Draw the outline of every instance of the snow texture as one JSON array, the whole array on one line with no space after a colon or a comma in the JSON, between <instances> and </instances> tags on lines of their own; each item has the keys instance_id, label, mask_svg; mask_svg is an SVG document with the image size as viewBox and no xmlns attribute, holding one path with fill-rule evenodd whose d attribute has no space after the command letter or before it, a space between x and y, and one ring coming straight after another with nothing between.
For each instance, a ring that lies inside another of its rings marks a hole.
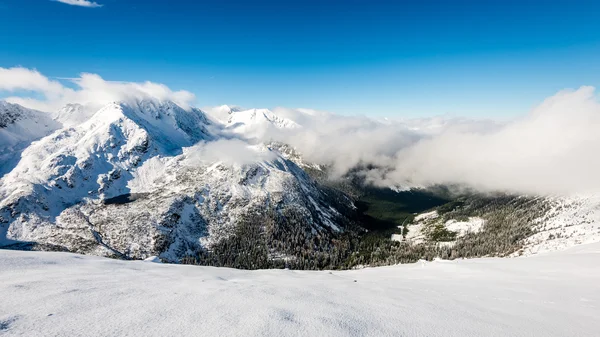
<instances>
[{"instance_id":1,"label":"snow texture","mask_svg":"<svg viewBox=\"0 0 600 337\"><path fill-rule=\"evenodd\" d=\"M65 253L44 252L0 251L0 333L4 336L405 336L444 336L469 337L494 336L593 337L600 331L600 280L600 244L590 244L561 252L514 259L491 258L468 260L422 262L414 264L347 271L318 272L279 270L246 271L221 268L159 264L140 261L124 261Z\"/></svg>"}]
</instances>

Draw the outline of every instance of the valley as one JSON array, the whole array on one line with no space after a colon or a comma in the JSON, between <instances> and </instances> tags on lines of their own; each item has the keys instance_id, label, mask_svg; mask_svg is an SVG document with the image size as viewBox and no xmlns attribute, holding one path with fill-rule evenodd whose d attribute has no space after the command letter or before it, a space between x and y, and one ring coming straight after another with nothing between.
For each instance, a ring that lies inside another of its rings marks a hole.
<instances>
[{"instance_id":1,"label":"valley","mask_svg":"<svg viewBox=\"0 0 600 337\"><path fill-rule=\"evenodd\" d=\"M65 251L127 259L144 259L155 255L165 262L251 269L279 268L298 269L348 269L428 260L528 254L540 243L540 224L559 223L566 212L578 212L577 221L552 227L552 233L541 240L545 247L551 247L550 241L569 246L570 239L556 231L581 228L570 235L587 235L598 230L599 203L592 198L571 199L568 206L556 207L564 198L557 199L501 193L485 194L443 185L420 188L376 187L364 179L370 174L383 168L370 165L359 166L336 178L331 177L334 168L326 164L312 162L294 147L271 139L269 134L300 132L302 125L265 109L235 110L225 107L218 108L218 118L197 108L184 109L174 103L148 99L109 104L99 108L70 104L46 121L49 135L33 134L14 150L21 158L12 170L0 178L0 243L3 248ZM5 125L2 132L36 123L41 113L4 103Z\"/></svg>"}]
</instances>

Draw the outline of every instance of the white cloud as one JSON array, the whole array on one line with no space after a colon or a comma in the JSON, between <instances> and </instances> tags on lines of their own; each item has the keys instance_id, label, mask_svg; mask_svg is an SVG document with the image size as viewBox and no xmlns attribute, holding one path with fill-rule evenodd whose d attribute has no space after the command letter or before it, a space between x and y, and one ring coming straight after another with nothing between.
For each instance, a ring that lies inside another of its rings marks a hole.
<instances>
[{"instance_id":1,"label":"white cloud","mask_svg":"<svg viewBox=\"0 0 600 337\"><path fill-rule=\"evenodd\" d=\"M499 123L491 121L474 121L457 118L432 118L416 120L397 121L391 120L378 121L364 116L343 116L330 113L306 109L295 109L277 108L273 111L279 116L295 121L303 127L296 130L271 130L266 135L266 139L272 139L293 145L310 161L325 165L330 165L333 170L333 178L337 178L360 165L367 165L371 164L383 167L387 170L394 164L395 155L400 151L410 147L422 140L450 129L480 132L497 128Z\"/></svg>"},{"instance_id":2,"label":"white cloud","mask_svg":"<svg viewBox=\"0 0 600 337\"><path fill-rule=\"evenodd\" d=\"M275 158L274 154L265 147L260 145L249 145L248 143L238 139L220 139L212 142L202 142L192 147L184 149L186 156L186 164L194 166L201 164L208 164L216 162L221 162L228 165L242 165L271 160Z\"/></svg>"},{"instance_id":3,"label":"white cloud","mask_svg":"<svg viewBox=\"0 0 600 337\"><path fill-rule=\"evenodd\" d=\"M51 97L59 96L65 89L61 84L55 81L51 81L46 77L37 71L19 67L9 68L0 68L0 90L12 91L21 90L28 90L30 91L41 92Z\"/></svg>"},{"instance_id":4,"label":"white cloud","mask_svg":"<svg viewBox=\"0 0 600 337\"><path fill-rule=\"evenodd\" d=\"M10 102L20 104L26 107L50 112L55 111L69 103L100 105L115 101L124 101L151 98L163 101L168 100L173 101L184 108L188 108L195 99L194 95L187 91L173 91L165 85L151 82L136 83L132 82L117 82L104 80L99 75L83 73L80 77L69 80L74 84L76 88L70 88L57 81L51 80L35 70L20 67L0 68L0 90L15 93L25 92L29 95L12 96L5 99ZM31 91L35 94L30 96Z\"/></svg>"},{"instance_id":5,"label":"white cloud","mask_svg":"<svg viewBox=\"0 0 600 337\"><path fill-rule=\"evenodd\" d=\"M359 166L371 166L361 172L371 183L381 186L426 186L438 184L456 184L484 191L503 191L536 194L600 193L600 104L592 87L582 87L578 90L562 91L549 98L527 115L509 122L475 121L462 118L441 118L395 121L376 121L370 118L342 116L305 110L275 109L278 114L295 120L304 126L300 129L271 132L266 138L288 143L302 152L308 161L332 165L334 177L342 175Z\"/></svg>"},{"instance_id":6,"label":"white cloud","mask_svg":"<svg viewBox=\"0 0 600 337\"><path fill-rule=\"evenodd\" d=\"M592 87L583 87L575 91L563 91L548 99L528 115L491 132L479 133L452 131L443 133L433 138L423 139L411 146L403 149L394 155L391 171L379 177L384 181L423 184L465 184L481 190L503 190L539 194L600 193L600 157L596 154L600 153L600 107Z\"/></svg>"},{"instance_id":7,"label":"white cloud","mask_svg":"<svg viewBox=\"0 0 600 337\"><path fill-rule=\"evenodd\" d=\"M93 8L102 7L103 5L92 1L84 0L53 0L51 1L56 1L62 3L70 5L85 7Z\"/></svg>"}]
</instances>

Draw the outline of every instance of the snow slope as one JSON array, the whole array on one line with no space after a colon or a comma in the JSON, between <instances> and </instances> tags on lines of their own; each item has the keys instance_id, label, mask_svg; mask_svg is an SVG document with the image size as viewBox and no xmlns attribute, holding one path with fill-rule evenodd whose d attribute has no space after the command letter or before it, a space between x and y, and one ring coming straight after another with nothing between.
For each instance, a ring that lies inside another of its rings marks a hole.
<instances>
[{"instance_id":1,"label":"snow slope","mask_svg":"<svg viewBox=\"0 0 600 337\"><path fill-rule=\"evenodd\" d=\"M487 259L443 261L348 271L314 272L279 270L246 271L220 268L160 264L140 261L123 261L64 253L8 251L0 251L0 334L4 336L355 336L455 336L459 337L506 336L580 337L597 336L600 327L600 276L600 244L591 244L562 252L515 259Z\"/></svg>"},{"instance_id":2,"label":"snow slope","mask_svg":"<svg viewBox=\"0 0 600 337\"><path fill-rule=\"evenodd\" d=\"M74 127L64 128L38 141L25 149L17 166L9 173L0 179L0 207L25 203L28 208L20 211L32 211L41 207L49 216L56 216L68 206L76 203L89 196L116 196L127 192L126 183L131 175L130 171L148 159L158 155L167 155L180 152L184 146L190 146L207 137L202 128L202 117L193 112L187 112L171 103L159 104L149 101L144 101L135 106L113 103L99 110L87 121ZM26 199L37 199L31 204L26 204Z\"/></svg>"},{"instance_id":3,"label":"snow slope","mask_svg":"<svg viewBox=\"0 0 600 337\"><path fill-rule=\"evenodd\" d=\"M600 195L578 195L580 196L562 197L549 197L545 198L545 202L548 208L544 214L535 220L534 230L537 232L527 239L523 250L518 252L519 255L529 255L560 250L575 246L580 244L600 242Z\"/></svg>"},{"instance_id":4,"label":"snow slope","mask_svg":"<svg viewBox=\"0 0 600 337\"><path fill-rule=\"evenodd\" d=\"M59 122L54 121L49 114L42 112L25 108L19 105L0 101L0 176L11 170L19 159L20 152L34 141L45 136L58 129L62 126Z\"/></svg>"},{"instance_id":5,"label":"snow slope","mask_svg":"<svg viewBox=\"0 0 600 337\"><path fill-rule=\"evenodd\" d=\"M435 226L443 226L446 230L456 233L457 238L463 237L468 233L478 233L486 230L486 219L490 216L499 216L487 212L493 209L497 210L503 207L504 214L517 214L516 210L520 212L519 219L528 224L533 233L523 241L523 248L511 254L512 257L525 256L562 250L579 245L600 242L600 195L587 194L589 195L555 196L543 196L533 197L523 196L513 197L515 201L525 198L526 202L514 202L501 206L494 206L487 210L471 210L466 213L474 216L465 217L464 210L460 216L460 220L448 218L448 213L441 217L436 210L416 215L413 222L408 226L408 231L405 236L396 234L392 235L392 240L399 241L407 241L414 244L418 244L427 241L427 235ZM442 244L451 245L456 241L450 241ZM513 221L504 217L504 221ZM494 200L489 202L493 204Z\"/></svg>"}]
</instances>

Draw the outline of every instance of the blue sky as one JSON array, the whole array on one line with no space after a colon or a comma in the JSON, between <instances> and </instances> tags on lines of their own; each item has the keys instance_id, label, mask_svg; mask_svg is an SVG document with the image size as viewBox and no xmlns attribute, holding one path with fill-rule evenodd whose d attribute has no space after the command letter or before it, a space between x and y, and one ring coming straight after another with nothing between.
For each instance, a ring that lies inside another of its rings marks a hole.
<instances>
[{"instance_id":1,"label":"blue sky","mask_svg":"<svg viewBox=\"0 0 600 337\"><path fill-rule=\"evenodd\" d=\"M22 66L37 69L49 77L74 77L83 72L96 73L109 80L161 82L175 89L186 89L196 94L199 106L233 104L249 107L306 107L348 114L407 117L447 114L487 117L512 116L525 113L533 106L560 89L589 85L598 86L600 73L600 1L427 1L343 1L287 0L265 1L215 0L207 1L95 0L103 7L91 8L70 5L48 0L0 0L0 67Z\"/></svg>"}]
</instances>

